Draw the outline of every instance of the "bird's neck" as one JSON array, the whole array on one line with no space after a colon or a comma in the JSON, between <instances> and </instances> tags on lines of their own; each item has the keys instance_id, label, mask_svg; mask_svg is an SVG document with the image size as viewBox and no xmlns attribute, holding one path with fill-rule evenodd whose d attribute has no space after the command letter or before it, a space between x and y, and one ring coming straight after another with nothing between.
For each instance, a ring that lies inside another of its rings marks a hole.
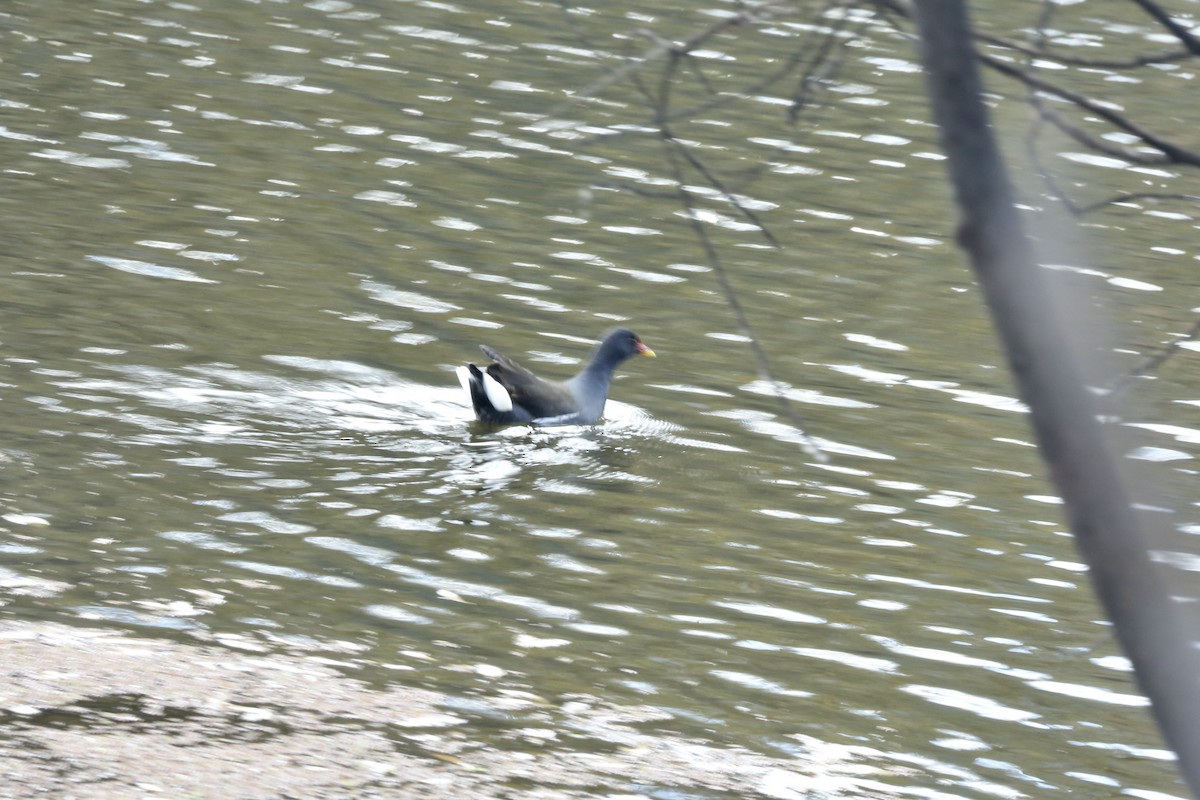
<instances>
[{"instance_id":1,"label":"bird's neck","mask_svg":"<svg viewBox=\"0 0 1200 800\"><path fill-rule=\"evenodd\" d=\"M594 359L569 382L572 392L587 416L599 416L603 411L608 391L615 369L615 364L598 359Z\"/></svg>"},{"instance_id":2,"label":"bird's neck","mask_svg":"<svg viewBox=\"0 0 1200 800\"><path fill-rule=\"evenodd\" d=\"M601 347L593 355L586 366L576 375L576 380L581 383L585 382L594 386L607 387L610 383L617 365L616 359L612 358Z\"/></svg>"},{"instance_id":3,"label":"bird's neck","mask_svg":"<svg viewBox=\"0 0 1200 800\"><path fill-rule=\"evenodd\" d=\"M572 383L578 386L604 390L610 385L614 372L614 364L602 364L593 362L589 364L572 379Z\"/></svg>"}]
</instances>

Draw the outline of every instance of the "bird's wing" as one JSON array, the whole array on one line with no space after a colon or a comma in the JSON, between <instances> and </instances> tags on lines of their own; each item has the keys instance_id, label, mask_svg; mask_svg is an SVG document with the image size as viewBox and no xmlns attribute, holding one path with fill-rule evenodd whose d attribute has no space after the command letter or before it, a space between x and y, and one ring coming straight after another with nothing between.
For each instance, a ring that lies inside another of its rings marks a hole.
<instances>
[{"instance_id":1,"label":"bird's wing","mask_svg":"<svg viewBox=\"0 0 1200 800\"><path fill-rule=\"evenodd\" d=\"M508 392L514 406L521 406L534 418L561 416L579 412L578 403L570 389L562 383L542 379L521 365L487 346L481 346L482 351L494 362L487 366L487 374L497 381Z\"/></svg>"}]
</instances>

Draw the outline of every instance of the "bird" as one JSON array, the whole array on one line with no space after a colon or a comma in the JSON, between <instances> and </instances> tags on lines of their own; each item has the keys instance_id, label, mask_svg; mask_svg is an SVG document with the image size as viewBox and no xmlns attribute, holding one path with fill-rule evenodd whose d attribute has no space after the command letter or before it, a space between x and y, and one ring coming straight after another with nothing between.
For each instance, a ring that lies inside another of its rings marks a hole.
<instances>
[{"instance_id":1,"label":"bird","mask_svg":"<svg viewBox=\"0 0 1200 800\"><path fill-rule=\"evenodd\" d=\"M471 362L456 369L460 382L469 395L477 420L493 424L529 423L541 426L595 424L602 416L611 380L617 365L633 355L656 356L631 329L619 327L607 331L596 346L586 364L574 377L562 382L543 379L487 345L480 345L481 350L492 362L482 369Z\"/></svg>"}]
</instances>

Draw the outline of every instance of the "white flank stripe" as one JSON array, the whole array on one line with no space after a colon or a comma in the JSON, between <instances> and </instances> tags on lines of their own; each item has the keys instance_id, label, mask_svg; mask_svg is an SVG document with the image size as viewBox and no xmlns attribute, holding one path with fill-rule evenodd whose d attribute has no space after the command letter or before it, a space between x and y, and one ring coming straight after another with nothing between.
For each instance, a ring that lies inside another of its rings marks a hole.
<instances>
[{"instance_id":1,"label":"white flank stripe","mask_svg":"<svg viewBox=\"0 0 1200 800\"><path fill-rule=\"evenodd\" d=\"M511 398L506 389L488 374L484 371L483 376L483 386L486 394L489 400L495 409L502 412L512 411L512 403Z\"/></svg>"}]
</instances>

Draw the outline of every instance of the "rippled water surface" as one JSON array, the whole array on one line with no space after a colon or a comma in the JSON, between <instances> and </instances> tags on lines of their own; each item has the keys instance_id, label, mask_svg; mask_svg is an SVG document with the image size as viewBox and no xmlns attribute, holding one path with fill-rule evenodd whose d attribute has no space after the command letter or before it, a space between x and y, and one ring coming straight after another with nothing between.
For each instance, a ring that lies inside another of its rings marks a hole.
<instances>
[{"instance_id":1,"label":"rippled water surface","mask_svg":"<svg viewBox=\"0 0 1200 800\"><path fill-rule=\"evenodd\" d=\"M661 729L802 760L823 745L851 745L898 792L925 797L1180 796L1184 793L1090 592L969 277L953 244L947 193L908 43L868 17L826 104L791 127L775 94L686 128L782 242L774 249L729 207L708 209L723 259L788 395L829 463L818 463L762 378L680 209L659 194L670 181L657 140L636 132L649 116L635 87L596 84L652 42L639 28L678 38L707 25L722 7L577 7L554 3L15 1L5 4L0 125L3 262L0 582L6 616L104 624L249 649L290 648L327 655L373 681L434 687L464 698L501 687L532 691L554 705L580 695L665 709ZM1188 309L1199 305L1191 215L1157 206L1095 220L1089 267L1062 270L1123 320L1113 346L1132 357L1189 327ZM587 428L485 430L473 424L452 370L487 342L548 375L571 375L596 336L617 321L635 328L659 356L624 364L603 424ZM1161 467L1163 487L1193 488L1198 388L1190 369L1176 365L1151 387L1138 456ZM812 30L790 17L705 53L713 77L751 75L787 56ZM1113 168L1066 154L1076 179L1107 187Z\"/></svg>"}]
</instances>

